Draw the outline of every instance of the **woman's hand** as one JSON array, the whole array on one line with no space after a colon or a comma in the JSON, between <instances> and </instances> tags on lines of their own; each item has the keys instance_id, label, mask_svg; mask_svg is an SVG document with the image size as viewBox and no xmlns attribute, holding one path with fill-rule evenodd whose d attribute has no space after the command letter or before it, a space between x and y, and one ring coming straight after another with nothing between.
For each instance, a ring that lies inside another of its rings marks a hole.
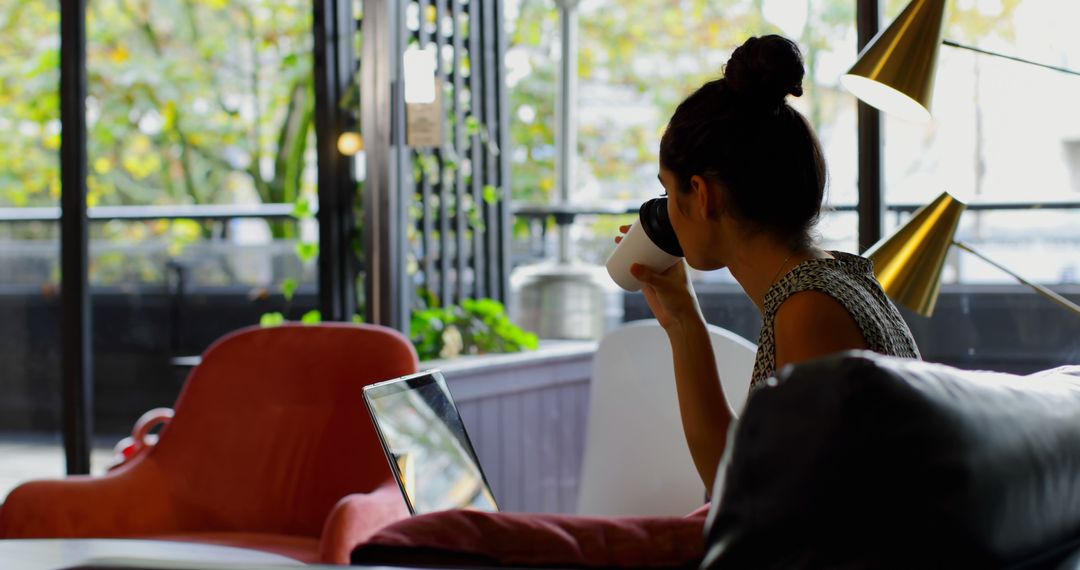
<instances>
[{"instance_id":1,"label":"woman's hand","mask_svg":"<svg viewBox=\"0 0 1080 570\"><path fill-rule=\"evenodd\" d=\"M694 290L683 259L664 272L658 273L643 265L634 263L629 270L633 276L643 283L642 291L650 308L661 326L670 333L675 328L691 322L699 322L703 320ZM624 225L619 228L622 233L629 231L630 226ZM616 244L622 240L621 236L615 238Z\"/></svg>"}]
</instances>

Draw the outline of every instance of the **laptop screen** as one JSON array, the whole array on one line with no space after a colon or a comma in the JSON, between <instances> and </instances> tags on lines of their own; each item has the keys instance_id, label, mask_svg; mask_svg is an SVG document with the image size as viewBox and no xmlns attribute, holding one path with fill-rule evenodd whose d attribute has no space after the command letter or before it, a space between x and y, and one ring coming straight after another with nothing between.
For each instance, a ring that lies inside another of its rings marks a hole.
<instances>
[{"instance_id":1,"label":"laptop screen","mask_svg":"<svg viewBox=\"0 0 1080 570\"><path fill-rule=\"evenodd\" d=\"M441 372L429 371L364 387L364 397L390 463L412 513L419 514L451 509L466 509L497 511L497 506Z\"/></svg>"}]
</instances>

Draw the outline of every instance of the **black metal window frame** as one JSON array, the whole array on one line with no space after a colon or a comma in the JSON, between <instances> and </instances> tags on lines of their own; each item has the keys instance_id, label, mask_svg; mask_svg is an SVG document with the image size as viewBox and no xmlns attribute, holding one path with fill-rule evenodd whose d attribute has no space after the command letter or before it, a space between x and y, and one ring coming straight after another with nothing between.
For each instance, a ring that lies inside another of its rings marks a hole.
<instances>
[{"instance_id":1,"label":"black metal window frame","mask_svg":"<svg viewBox=\"0 0 1080 570\"><path fill-rule=\"evenodd\" d=\"M354 115L341 107L342 97L354 82L357 66L355 44L357 25L352 0L315 0L313 16L315 92L315 122L318 170L319 221L319 254L318 261L320 310L324 319L335 321L350 320L356 311L357 298L355 284L357 261L353 252L355 225L353 212L357 187L354 158L338 152L337 142L341 134L356 129Z\"/></svg>"},{"instance_id":2,"label":"black metal window frame","mask_svg":"<svg viewBox=\"0 0 1080 570\"><path fill-rule=\"evenodd\" d=\"M857 124L858 249L861 253L880 240L884 234L885 200L883 192L883 153L882 118L879 111L863 102L857 101ZM857 46L860 51L874 38L880 28L882 11L882 0L857 0L856 13Z\"/></svg>"},{"instance_id":3,"label":"black metal window frame","mask_svg":"<svg viewBox=\"0 0 1080 570\"><path fill-rule=\"evenodd\" d=\"M86 100L87 92L86 53L86 0L61 0L60 26L61 30L60 81L62 138L60 155L61 189L60 207L61 251L61 345L63 437L68 474L88 474L90 466L90 441L93 433L92 418L92 358L90 324L90 299L87 268L89 255L87 200Z\"/></svg>"}]
</instances>

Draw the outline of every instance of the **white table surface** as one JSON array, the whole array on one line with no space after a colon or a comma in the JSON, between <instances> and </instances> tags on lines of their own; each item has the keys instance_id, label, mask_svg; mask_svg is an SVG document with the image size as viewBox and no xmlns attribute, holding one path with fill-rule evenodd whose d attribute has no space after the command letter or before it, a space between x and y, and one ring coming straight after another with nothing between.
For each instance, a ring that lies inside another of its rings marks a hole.
<instances>
[{"instance_id":1,"label":"white table surface","mask_svg":"<svg viewBox=\"0 0 1080 570\"><path fill-rule=\"evenodd\" d=\"M146 562L149 567L160 561L163 567L169 567L168 562L188 562L229 564L251 564L285 566L303 566L300 562L287 557L256 550L188 542L169 541L115 539L48 539L18 540L0 540L0 570L55 570L90 563L117 563Z\"/></svg>"}]
</instances>

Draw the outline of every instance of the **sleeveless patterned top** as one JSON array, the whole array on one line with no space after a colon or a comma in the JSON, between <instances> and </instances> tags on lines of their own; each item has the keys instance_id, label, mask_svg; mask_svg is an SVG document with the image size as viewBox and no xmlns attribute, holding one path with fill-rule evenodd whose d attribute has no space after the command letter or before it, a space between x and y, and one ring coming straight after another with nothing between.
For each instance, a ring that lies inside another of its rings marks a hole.
<instances>
[{"instance_id":1,"label":"sleeveless patterned top","mask_svg":"<svg viewBox=\"0 0 1080 570\"><path fill-rule=\"evenodd\" d=\"M782 303L794 293L811 290L827 293L841 304L855 320L869 349L880 354L900 357L921 358L915 342L903 318L893 303L888 299L873 273L872 262L865 258L847 253L831 251L832 259L815 259L802 262L769 288L764 298L764 314L751 381L751 389L755 389L775 372L775 346L774 327L775 315Z\"/></svg>"}]
</instances>

